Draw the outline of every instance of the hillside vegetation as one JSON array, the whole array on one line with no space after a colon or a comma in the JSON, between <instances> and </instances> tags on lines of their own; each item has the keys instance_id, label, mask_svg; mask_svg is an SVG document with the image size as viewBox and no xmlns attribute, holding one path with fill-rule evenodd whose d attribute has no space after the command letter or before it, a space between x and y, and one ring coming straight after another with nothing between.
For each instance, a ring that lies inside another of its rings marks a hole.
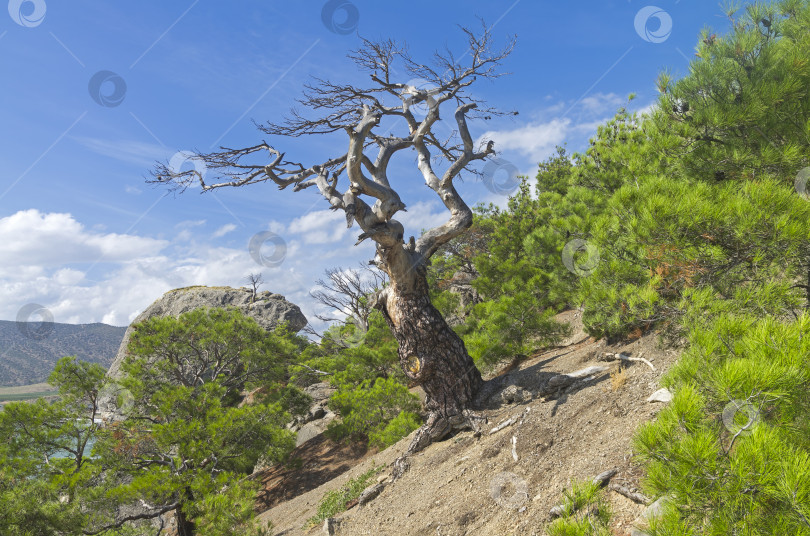
<instances>
[{"instance_id":1,"label":"hillside vegetation","mask_svg":"<svg viewBox=\"0 0 810 536\"><path fill-rule=\"evenodd\" d=\"M97 363L107 368L114 358L123 338L126 328L97 323L93 324L72 324L52 323L42 330L42 336L29 336L21 330L15 321L0 321L0 386L16 386L40 383L46 381L58 360L63 356L74 355L85 361Z\"/></svg>"}]
</instances>

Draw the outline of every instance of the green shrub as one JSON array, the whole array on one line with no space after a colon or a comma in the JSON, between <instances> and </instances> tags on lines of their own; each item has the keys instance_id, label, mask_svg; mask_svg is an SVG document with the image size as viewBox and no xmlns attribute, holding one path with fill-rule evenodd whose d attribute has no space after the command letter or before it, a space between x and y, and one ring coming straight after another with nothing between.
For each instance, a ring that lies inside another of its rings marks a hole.
<instances>
[{"instance_id":1,"label":"green shrub","mask_svg":"<svg viewBox=\"0 0 810 536\"><path fill-rule=\"evenodd\" d=\"M327 492L322 499L318 506L316 515L310 518L307 522L309 526L313 526L323 522L326 519L333 517L339 513L345 511L347 504L359 497L362 492L373 482L374 477L384 469L384 466L375 466L364 473L348 481L339 489Z\"/></svg>"},{"instance_id":2,"label":"green shrub","mask_svg":"<svg viewBox=\"0 0 810 536\"><path fill-rule=\"evenodd\" d=\"M561 516L550 524L546 529L549 536L611 536L609 525L611 518L611 512L603 491L598 484L589 481L573 483L570 489L564 491L563 495Z\"/></svg>"},{"instance_id":3,"label":"green shrub","mask_svg":"<svg viewBox=\"0 0 810 536\"><path fill-rule=\"evenodd\" d=\"M421 407L417 396L409 392L406 386L391 378L378 378L372 382L367 380L356 386L351 384L340 384L337 392L333 394L330 400L331 407L341 415L343 422L331 424L326 433L333 439L337 440L349 437L356 439L367 439L380 446L390 445L413 430L413 424L418 424L419 418L416 413Z\"/></svg>"},{"instance_id":4,"label":"green shrub","mask_svg":"<svg viewBox=\"0 0 810 536\"><path fill-rule=\"evenodd\" d=\"M704 527L707 534L810 534L810 394L806 386L810 383L810 317L804 315L794 322L784 323L772 318L757 319L749 316L725 315L691 333L691 348L667 376L667 382L675 392L673 403L660 414L657 421L643 426L636 436L636 445L647 465L647 485L654 495L671 495L667 515L654 526L654 535L688 534L691 527Z\"/></svg>"},{"instance_id":5,"label":"green shrub","mask_svg":"<svg viewBox=\"0 0 810 536\"><path fill-rule=\"evenodd\" d=\"M466 326L465 345L479 368L490 368L504 359L530 355L533 350L554 344L569 332L567 325L562 325L553 319L554 309L541 310L529 292L518 291L508 295L504 295L496 300L483 302L475 306Z\"/></svg>"},{"instance_id":6,"label":"green shrub","mask_svg":"<svg viewBox=\"0 0 810 536\"><path fill-rule=\"evenodd\" d=\"M421 426L422 421L420 416L412 412L402 411L381 430L369 432L369 443L384 449L400 440Z\"/></svg>"}]
</instances>

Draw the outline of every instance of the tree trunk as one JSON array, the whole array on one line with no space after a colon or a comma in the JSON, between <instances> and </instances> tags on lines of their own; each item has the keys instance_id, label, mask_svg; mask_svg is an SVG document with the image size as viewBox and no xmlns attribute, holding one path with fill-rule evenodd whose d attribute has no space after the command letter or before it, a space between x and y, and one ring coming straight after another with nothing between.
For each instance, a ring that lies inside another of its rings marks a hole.
<instances>
[{"instance_id":1,"label":"tree trunk","mask_svg":"<svg viewBox=\"0 0 810 536\"><path fill-rule=\"evenodd\" d=\"M417 433L408 450L409 454L422 449L435 440L441 439L454 429L472 427L477 430L476 417L471 411L473 400L483 382L481 375L467 351L461 338L451 329L437 309L431 303L424 269L415 268L410 271L408 284L402 285L393 279L381 306L385 317L399 344L399 359L404 372L408 378L422 387L426 394L425 407L429 414L427 422Z\"/></svg>"},{"instance_id":2,"label":"tree trunk","mask_svg":"<svg viewBox=\"0 0 810 536\"><path fill-rule=\"evenodd\" d=\"M196 536L196 527L193 521L188 518L183 510L183 502L175 510L175 518L178 536ZM187 490L187 496L191 496L190 490Z\"/></svg>"}]
</instances>

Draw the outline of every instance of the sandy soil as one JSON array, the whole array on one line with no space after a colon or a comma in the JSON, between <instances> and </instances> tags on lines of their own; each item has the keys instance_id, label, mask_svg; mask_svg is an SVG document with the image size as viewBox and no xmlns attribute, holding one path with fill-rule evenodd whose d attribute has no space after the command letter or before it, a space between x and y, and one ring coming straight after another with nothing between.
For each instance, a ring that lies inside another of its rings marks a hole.
<instances>
[{"instance_id":1,"label":"sandy soil","mask_svg":"<svg viewBox=\"0 0 810 536\"><path fill-rule=\"evenodd\" d=\"M584 335L577 311L562 313L559 320L569 321L576 330L565 346L536 355L505 375L505 383L520 386L533 394L531 399L482 411L489 419L486 433L477 439L468 430L430 446L411 458L411 469L366 506L352 508L339 516L338 535L493 535L542 535L551 507L559 503L562 491L574 480L589 479L613 467L620 472L611 480L635 489L643 473L633 459L632 436L638 425L652 419L663 405L645 401L658 387L659 378L677 358L676 351L660 348L657 335L651 333L629 343L610 346ZM260 519L273 523L275 535L320 534L321 527L304 530L305 521L314 514L321 496L377 464L391 464L407 447L410 436L381 453L365 456L356 466L330 481L308 491L286 487L275 495L293 497L260 514ZM548 399L538 396L548 379L559 373L571 373L592 365L608 365L615 371L620 365L598 361L606 351L645 357L655 365L655 372L643 363L633 363L626 367L626 381L618 387L611 381L610 370L578 383ZM617 535L629 535L630 525L644 507L613 492L607 492L614 513L613 532ZM489 430L511 416L523 417L521 421L490 435ZM519 460L512 459L512 437Z\"/></svg>"}]
</instances>

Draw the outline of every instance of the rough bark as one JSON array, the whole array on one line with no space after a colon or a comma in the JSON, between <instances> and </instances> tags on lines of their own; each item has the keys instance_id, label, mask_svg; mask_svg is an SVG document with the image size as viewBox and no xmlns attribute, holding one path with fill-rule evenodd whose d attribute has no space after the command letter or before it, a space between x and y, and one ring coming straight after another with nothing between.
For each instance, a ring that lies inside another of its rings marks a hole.
<instances>
[{"instance_id":1,"label":"rough bark","mask_svg":"<svg viewBox=\"0 0 810 536\"><path fill-rule=\"evenodd\" d=\"M196 536L196 527L193 521L189 519L183 511L181 505L176 508L174 513L177 532L178 536Z\"/></svg>"},{"instance_id":2,"label":"rough bark","mask_svg":"<svg viewBox=\"0 0 810 536\"><path fill-rule=\"evenodd\" d=\"M471 424L468 411L483 381L479 372L460 338L448 325L440 313L430 302L424 270L416 270L416 285L407 291L401 291L399 285L393 284L388 290L381 308L399 344L399 359L404 372L409 379L422 387L426 394L425 408L429 414L428 424L416 437L409 450L413 452L444 436L454 428Z\"/></svg>"}]
</instances>

